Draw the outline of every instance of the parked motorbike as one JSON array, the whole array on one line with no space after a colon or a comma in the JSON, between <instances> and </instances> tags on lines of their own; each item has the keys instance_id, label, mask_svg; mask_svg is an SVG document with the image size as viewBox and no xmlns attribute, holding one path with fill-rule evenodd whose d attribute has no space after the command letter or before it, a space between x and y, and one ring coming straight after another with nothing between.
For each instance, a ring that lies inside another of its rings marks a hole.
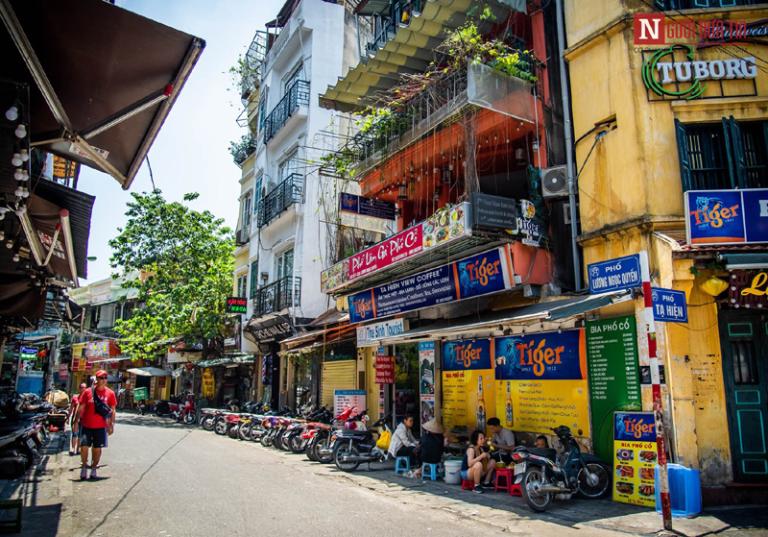
<instances>
[{"instance_id":1,"label":"parked motorbike","mask_svg":"<svg viewBox=\"0 0 768 537\"><path fill-rule=\"evenodd\" d=\"M332 427L322 428L318 431L314 440L314 459L321 463L326 464L334 462L334 452L335 442L337 437L336 433L345 429L354 430L363 430L366 428L364 419L368 410L357 413L355 407L349 407L338 415L333 422Z\"/></svg>"},{"instance_id":2,"label":"parked motorbike","mask_svg":"<svg viewBox=\"0 0 768 537\"><path fill-rule=\"evenodd\" d=\"M514 482L521 485L522 496L533 511L540 512L546 511L553 500L569 500L575 493L587 498L600 498L608 492L611 482L611 467L593 455L581 452L580 446L567 426L560 426L552 430L557 436L563 448L563 452L558 455L555 449L518 448L511 454L514 464Z\"/></svg>"},{"instance_id":3,"label":"parked motorbike","mask_svg":"<svg viewBox=\"0 0 768 537\"><path fill-rule=\"evenodd\" d=\"M171 408L171 417L175 419L178 422L190 425L194 423L196 419L196 412L194 395L190 393L183 396L183 401L174 407Z\"/></svg>"},{"instance_id":4,"label":"parked motorbike","mask_svg":"<svg viewBox=\"0 0 768 537\"><path fill-rule=\"evenodd\" d=\"M346 429L335 432L334 463L339 470L350 472L356 470L361 463L368 463L369 467L372 462L384 463L389 456L387 451L383 450L376 445L376 441L379 435L373 429ZM376 422L371 426L376 428L381 427L391 432L387 424L389 420L385 417Z\"/></svg>"}]
</instances>

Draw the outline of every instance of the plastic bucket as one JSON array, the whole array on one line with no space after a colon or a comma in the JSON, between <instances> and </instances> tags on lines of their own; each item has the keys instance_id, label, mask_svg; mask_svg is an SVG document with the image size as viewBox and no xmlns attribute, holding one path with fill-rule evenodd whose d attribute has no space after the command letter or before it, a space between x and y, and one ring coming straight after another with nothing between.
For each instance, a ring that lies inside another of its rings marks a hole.
<instances>
[{"instance_id":1,"label":"plastic bucket","mask_svg":"<svg viewBox=\"0 0 768 537\"><path fill-rule=\"evenodd\" d=\"M461 483L460 473L462 462L461 460L449 459L444 462L445 474L445 483L449 484L453 484L457 485Z\"/></svg>"}]
</instances>

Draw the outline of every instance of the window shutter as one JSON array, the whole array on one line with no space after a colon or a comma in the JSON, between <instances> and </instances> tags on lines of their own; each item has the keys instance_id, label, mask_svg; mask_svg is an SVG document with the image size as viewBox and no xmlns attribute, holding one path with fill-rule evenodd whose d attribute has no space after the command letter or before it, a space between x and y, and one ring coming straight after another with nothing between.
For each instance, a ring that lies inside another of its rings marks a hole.
<instances>
[{"instance_id":1,"label":"window shutter","mask_svg":"<svg viewBox=\"0 0 768 537\"><path fill-rule=\"evenodd\" d=\"M254 297L256 293L258 285L258 261L256 261L251 263L250 280L250 298Z\"/></svg>"},{"instance_id":2,"label":"window shutter","mask_svg":"<svg viewBox=\"0 0 768 537\"><path fill-rule=\"evenodd\" d=\"M690 163L685 125L675 118L675 126L677 142L682 186L684 191L690 190L692 188L691 181L691 172Z\"/></svg>"},{"instance_id":3,"label":"window shutter","mask_svg":"<svg viewBox=\"0 0 768 537\"><path fill-rule=\"evenodd\" d=\"M731 187L745 188L747 185L746 162L745 155L741 133L738 123L732 115L728 118L723 118L722 120L728 158L728 166L730 171Z\"/></svg>"}]
</instances>

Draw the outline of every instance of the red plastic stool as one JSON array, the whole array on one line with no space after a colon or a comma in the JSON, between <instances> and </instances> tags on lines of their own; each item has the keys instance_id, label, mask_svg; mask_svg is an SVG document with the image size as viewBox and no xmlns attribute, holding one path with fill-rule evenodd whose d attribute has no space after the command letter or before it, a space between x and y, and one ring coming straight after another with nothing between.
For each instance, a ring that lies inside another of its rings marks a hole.
<instances>
[{"instance_id":1,"label":"red plastic stool","mask_svg":"<svg viewBox=\"0 0 768 537\"><path fill-rule=\"evenodd\" d=\"M517 484L511 483L509 489L509 494L512 496L522 496L522 493L521 484Z\"/></svg>"},{"instance_id":2,"label":"red plastic stool","mask_svg":"<svg viewBox=\"0 0 768 537\"><path fill-rule=\"evenodd\" d=\"M496 468L495 473L494 488L496 492L501 491L499 490L509 492L512 484L512 469L506 468Z\"/></svg>"},{"instance_id":3,"label":"red plastic stool","mask_svg":"<svg viewBox=\"0 0 768 537\"><path fill-rule=\"evenodd\" d=\"M474 490L474 488L475 484L473 480L463 479L462 478L461 486L462 490L466 490L470 491Z\"/></svg>"}]
</instances>

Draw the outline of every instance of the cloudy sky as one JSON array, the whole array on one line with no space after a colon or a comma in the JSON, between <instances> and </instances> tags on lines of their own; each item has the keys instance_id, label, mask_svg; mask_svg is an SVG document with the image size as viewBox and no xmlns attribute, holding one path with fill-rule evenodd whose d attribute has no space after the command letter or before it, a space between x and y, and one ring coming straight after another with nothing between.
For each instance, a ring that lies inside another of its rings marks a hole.
<instances>
[{"instance_id":1,"label":"cloudy sky","mask_svg":"<svg viewBox=\"0 0 768 537\"><path fill-rule=\"evenodd\" d=\"M200 192L200 197L192 204L195 209L206 209L223 218L233 229L237 220L240 169L233 163L228 151L229 142L239 138L244 132L234 121L243 108L237 95L231 88L231 76L228 72L239 54L245 51L257 29L264 29L264 24L276 15L282 4L282 0L118 0L116 5L167 25L202 38L206 41L206 48L150 151L149 156L156 186L162 190L167 199L180 201L186 192ZM106 278L110 275L108 242L125 222L124 212L131 192L149 191L152 187L145 163L128 192L122 190L117 182L108 175L83 167L77 189L96 196L89 243L89 255L97 258L88 264L88 279L83 284Z\"/></svg>"}]
</instances>

